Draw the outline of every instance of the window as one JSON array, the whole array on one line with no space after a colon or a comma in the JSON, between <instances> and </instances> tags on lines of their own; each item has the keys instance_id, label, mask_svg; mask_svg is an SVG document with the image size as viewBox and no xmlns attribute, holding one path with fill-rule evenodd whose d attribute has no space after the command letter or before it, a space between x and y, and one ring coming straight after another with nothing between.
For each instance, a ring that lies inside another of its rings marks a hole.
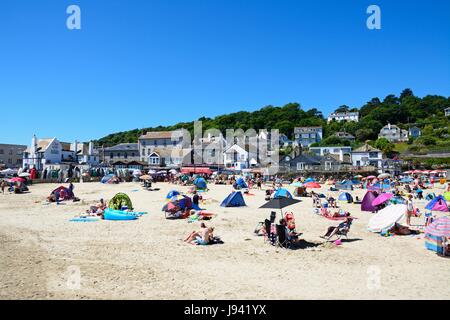
<instances>
[{"instance_id":1,"label":"window","mask_svg":"<svg viewBox=\"0 0 450 320\"><path fill-rule=\"evenodd\" d=\"M149 159L149 163L152 165L158 165L160 162L160 158L157 156L151 156Z\"/></svg>"},{"instance_id":2,"label":"window","mask_svg":"<svg viewBox=\"0 0 450 320\"><path fill-rule=\"evenodd\" d=\"M124 158L127 159L128 157L128 155L125 151L124 156Z\"/></svg>"},{"instance_id":3,"label":"window","mask_svg":"<svg viewBox=\"0 0 450 320\"><path fill-rule=\"evenodd\" d=\"M13 155L13 150L11 148L9 151L9 155Z\"/></svg>"},{"instance_id":4,"label":"window","mask_svg":"<svg viewBox=\"0 0 450 320\"><path fill-rule=\"evenodd\" d=\"M304 163L303 162L299 162L298 164L297 162L297 170L299 171L303 171L305 166L304 167Z\"/></svg>"},{"instance_id":5,"label":"window","mask_svg":"<svg viewBox=\"0 0 450 320\"><path fill-rule=\"evenodd\" d=\"M110 155L111 160L112 159L114 158L114 154L112 152Z\"/></svg>"},{"instance_id":6,"label":"window","mask_svg":"<svg viewBox=\"0 0 450 320\"><path fill-rule=\"evenodd\" d=\"M0 154L4 154L4 150L2 149L0 149Z\"/></svg>"}]
</instances>

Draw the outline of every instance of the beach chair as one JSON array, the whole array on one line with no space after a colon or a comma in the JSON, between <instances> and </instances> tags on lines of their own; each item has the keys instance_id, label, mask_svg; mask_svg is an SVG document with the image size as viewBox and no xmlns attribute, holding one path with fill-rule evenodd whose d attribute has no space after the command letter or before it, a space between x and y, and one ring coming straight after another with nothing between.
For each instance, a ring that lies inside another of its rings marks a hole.
<instances>
[{"instance_id":1,"label":"beach chair","mask_svg":"<svg viewBox=\"0 0 450 320\"><path fill-rule=\"evenodd\" d=\"M352 219L349 219L347 222L343 222L337 226L335 230L327 237L326 236L326 240L331 241L335 236L336 238L336 240L340 240L344 235L347 240L348 238L348 233L350 230L352 223Z\"/></svg>"},{"instance_id":2,"label":"beach chair","mask_svg":"<svg viewBox=\"0 0 450 320\"><path fill-rule=\"evenodd\" d=\"M283 248L289 248L293 245L292 244L288 239L286 234L286 230L285 226L276 224L277 241L277 245Z\"/></svg>"}]
</instances>

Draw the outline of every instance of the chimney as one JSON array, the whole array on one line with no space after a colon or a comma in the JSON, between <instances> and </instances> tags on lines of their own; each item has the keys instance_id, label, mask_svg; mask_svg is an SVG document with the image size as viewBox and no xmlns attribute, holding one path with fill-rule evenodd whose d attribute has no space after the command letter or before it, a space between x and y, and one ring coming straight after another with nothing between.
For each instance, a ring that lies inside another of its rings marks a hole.
<instances>
[{"instance_id":1,"label":"chimney","mask_svg":"<svg viewBox=\"0 0 450 320\"><path fill-rule=\"evenodd\" d=\"M89 156L92 156L94 153L94 148L93 143L91 140L89 143Z\"/></svg>"}]
</instances>

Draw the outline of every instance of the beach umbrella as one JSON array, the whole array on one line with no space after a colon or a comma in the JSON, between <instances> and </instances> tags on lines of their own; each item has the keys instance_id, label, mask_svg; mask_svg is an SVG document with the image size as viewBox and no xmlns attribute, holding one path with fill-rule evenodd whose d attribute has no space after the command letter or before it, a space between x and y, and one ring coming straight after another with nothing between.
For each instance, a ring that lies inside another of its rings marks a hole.
<instances>
[{"instance_id":1,"label":"beach umbrella","mask_svg":"<svg viewBox=\"0 0 450 320\"><path fill-rule=\"evenodd\" d=\"M316 182L309 182L305 184L304 183L304 187L309 188L321 188L320 184L319 184Z\"/></svg>"},{"instance_id":2,"label":"beach umbrella","mask_svg":"<svg viewBox=\"0 0 450 320\"><path fill-rule=\"evenodd\" d=\"M16 182L25 182L26 180L22 178L18 177L15 177L13 178L8 181L13 182L15 183Z\"/></svg>"},{"instance_id":3,"label":"beach umbrella","mask_svg":"<svg viewBox=\"0 0 450 320\"><path fill-rule=\"evenodd\" d=\"M286 207L301 202L300 200L296 200L296 199L284 197L279 197L281 198L276 198L272 199L265 204L258 208L269 209L279 209L281 210Z\"/></svg>"},{"instance_id":4,"label":"beach umbrella","mask_svg":"<svg viewBox=\"0 0 450 320\"><path fill-rule=\"evenodd\" d=\"M366 178L370 180L372 179L375 179L377 177L373 175L371 175Z\"/></svg>"},{"instance_id":5,"label":"beach umbrella","mask_svg":"<svg viewBox=\"0 0 450 320\"><path fill-rule=\"evenodd\" d=\"M412 173L414 174L418 174L423 172L420 170L413 170Z\"/></svg>"},{"instance_id":6,"label":"beach umbrella","mask_svg":"<svg viewBox=\"0 0 450 320\"><path fill-rule=\"evenodd\" d=\"M377 178L382 179L387 178L391 176L391 174L387 173L383 173L377 176L379 177Z\"/></svg>"},{"instance_id":7,"label":"beach umbrella","mask_svg":"<svg viewBox=\"0 0 450 320\"><path fill-rule=\"evenodd\" d=\"M133 176L138 176L142 175L142 174L141 170L135 169L134 169L132 173Z\"/></svg>"},{"instance_id":8,"label":"beach umbrella","mask_svg":"<svg viewBox=\"0 0 450 320\"><path fill-rule=\"evenodd\" d=\"M1 173L7 175L17 173L17 170L14 170L9 168L1 171L0 172Z\"/></svg>"},{"instance_id":9,"label":"beach umbrella","mask_svg":"<svg viewBox=\"0 0 450 320\"><path fill-rule=\"evenodd\" d=\"M373 200L372 204L373 206L377 206L382 204L389 200L393 197L393 194L391 193L383 193L378 196L378 197Z\"/></svg>"},{"instance_id":10,"label":"beach umbrella","mask_svg":"<svg viewBox=\"0 0 450 320\"><path fill-rule=\"evenodd\" d=\"M174 174L174 175L178 173L178 171L174 169L169 170L169 173Z\"/></svg>"},{"instance_id":11,"label":"beach umbrella","mask_svg":"<svg viewBox=\"0 0 450 320\"><path fill-rule=\"evenodd\" d=\"M357 175L353 177L355 178L353 179L359 179L364 177L361 175Z\"/></svg>"},{"instance_id":12,"label":"beach umbrella","mask_svg":"<svg viewBox=\"0 0 450 320\"><path fill-rule=\"evenodd\" d=\"M427 234L437 237L450 237L450 218L445 216L444 217L438 218L434 220L431 224L426 227L425 232Z\"/></svg>"},{"instance_id":13,"label":"beach umbrella","mask_svg":"<svg viewBox=\"0 0 450 320\"><path fill-rule=\"evenodd\" d=\"M153 178L149 175L143 175L138 179L143 180L149 180Z\"/></svg>"},{"instance_id":14,"label":"beach umbrella","mask_svg":"<svg viewBox=\"0 0 450 320\"><path fill-rule=\"evenodd\" d=\"M148 174L156 174L156 171L154 170L150 170L149 169Z\"/></svg>"}]
</instances>

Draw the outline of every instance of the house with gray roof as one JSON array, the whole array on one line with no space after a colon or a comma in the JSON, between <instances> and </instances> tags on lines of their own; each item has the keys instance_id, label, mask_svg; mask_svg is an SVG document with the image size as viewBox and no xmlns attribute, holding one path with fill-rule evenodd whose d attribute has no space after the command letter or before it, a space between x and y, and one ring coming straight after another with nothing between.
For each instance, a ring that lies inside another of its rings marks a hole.
<instances>
[{"instance_id":1,"label":"house with gray roof","mask_svg":"<svg viewBox=\"0 0 450 320\"><path fill-rule=\"evenodd\" d=\"M122 143L117 145L110 147L104 149L104 163L111 164L120 161L124 162L135 161L140 161L138 143Z\"/></svg>"}]
</instances>

